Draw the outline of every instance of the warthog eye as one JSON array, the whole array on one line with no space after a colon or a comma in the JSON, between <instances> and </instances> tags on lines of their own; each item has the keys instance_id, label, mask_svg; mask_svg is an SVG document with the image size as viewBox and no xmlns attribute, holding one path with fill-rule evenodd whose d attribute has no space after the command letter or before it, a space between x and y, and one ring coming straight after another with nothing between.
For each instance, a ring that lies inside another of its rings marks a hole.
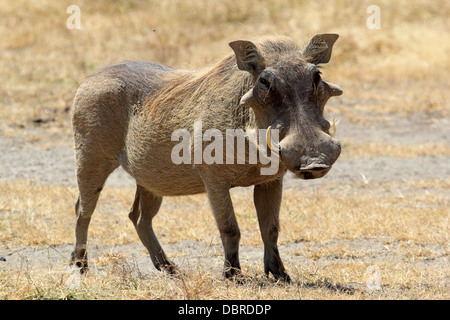
<instances>
[{"instance_id":1,"label":"warthog eye","mask_svg":"<svg viewBox=\"0 0 450 320\"><path fill-rule=\"evenodd\" d=\"M259 82L268 88L270 88L271 85L269 81L263 78L259 78Z\"/></svg>"},{"instance_id":2,"label":"warthog eye","mask_svg":"<svg viewBox=\"0 0 450 320\"><path fill-rule=\"evenodd\" d=\"M314 72L313 77L313 85L314 93L316 93L316 91L319 85L321 80L321 75L320 77L321 72L318 70Z\"/></svg>"}]
</instances>

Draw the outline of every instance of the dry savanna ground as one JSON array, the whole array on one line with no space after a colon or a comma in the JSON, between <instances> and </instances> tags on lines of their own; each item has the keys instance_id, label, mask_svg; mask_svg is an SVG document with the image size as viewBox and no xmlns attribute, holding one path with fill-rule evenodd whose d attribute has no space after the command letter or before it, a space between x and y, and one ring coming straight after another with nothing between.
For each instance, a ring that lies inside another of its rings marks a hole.
<instances>
[{"instance_id":1,"label":"dry savanna ground","mask_svg":"<svg viewBox=\"0 0 450 320\"><path fill-rule=\"evenodd\" d=\"M119 1L16 1L0 1L0 148L0 299L450 299L449 233L450 147L449 143L450 53L449 27L450 5L448 1L310 1L274 0L252 1ZM344 95L329 101L325 116L341 120L336 130L344 151L326 178L308 182L286 178L281 217L280 251L294 283L284 285L264 276L262 261L263 251L250 188L233 190L232 195L242 235L241 264L247 279L240 284L221 278L222 254L219 236L205 195L166 198L153 227L163 246L182 271L181 276L173 277L155 271L127 216L134 196L133 183L123 174L109 181L102 194L89 231L90 272L82 276L67 267L74 240L74 203L77 196L74 173L70 119L71 102L77 86L83 77L103 66L130 59L150 60L181 68L196 68L211 64L230 52L227 42L267 35L287 35L305 43L315 33L332 32L340 34L330 63L323 68L324 77L344 88ZM377 4L381 11L381 30L371 30L366 26L367 6ZM81 9L81 30L67 29L67 6L75 4Z\"/></svg>"}]
</instances>

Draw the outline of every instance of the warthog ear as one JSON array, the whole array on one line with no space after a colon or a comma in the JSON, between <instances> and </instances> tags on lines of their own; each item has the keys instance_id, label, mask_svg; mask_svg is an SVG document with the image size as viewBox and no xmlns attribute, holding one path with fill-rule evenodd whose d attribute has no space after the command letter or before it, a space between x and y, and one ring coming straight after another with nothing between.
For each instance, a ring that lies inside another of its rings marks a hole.
<instances>
[{"instance_id":1,"label":"warthog ear","mask_svg":"<svg viewBox=\"0 0 450 320\"><path fill-rule=\"evenodd\" d=\"M331 57L332 48L336 40L338 39L339 35L335 34L317 34L310 40L306 46L301 52L305 60L316 65L322 63L328 63Z\"/></svg>"},{"instance_id":2,"label":"warthog ear","mask_svg":"<svg viewBox=\"0 0 450 320\"><path fill-rule=\"evenodd\" d=\"M238 40L229 43L230 46L234 51L236 58L238 68L241 70L247 71L255 75L261 72L265 67L264 59L255 45L250 41L242 40Z\"/></svg>"}]
</instances>

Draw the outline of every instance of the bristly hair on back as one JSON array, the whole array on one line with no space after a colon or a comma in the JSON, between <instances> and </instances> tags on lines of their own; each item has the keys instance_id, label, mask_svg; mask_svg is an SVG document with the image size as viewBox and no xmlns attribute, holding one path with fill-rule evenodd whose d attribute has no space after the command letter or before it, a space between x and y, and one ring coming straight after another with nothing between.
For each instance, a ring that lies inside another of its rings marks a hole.
<instances>
[{"instance_id":1,"label":"bristly hair on back","mask_svg":"<svg viewBox=\"0 0 450 320\"><path fill-rule=\"evenodd\" d=\"M249 73L238 69L234 53L231 53L214 65L200 69L188 70L175 70L167 73L163 80L164 82L162 89L146 102L145 108L150 114L154 111L167 105L175 107L179 104L192 104L205 108L217 103L227 103L230 107L230 113L239 118L241 126L245 127L249 120L249 111L245 108L239 107L239 102L241 98L251 87L256 79ZM277 62L281 56L288 54L299 53L298 43L287 37L278 36L276 37L265 37L257 39L254 43L265 59L267 67Z\"/></svg>"}]
</instances>

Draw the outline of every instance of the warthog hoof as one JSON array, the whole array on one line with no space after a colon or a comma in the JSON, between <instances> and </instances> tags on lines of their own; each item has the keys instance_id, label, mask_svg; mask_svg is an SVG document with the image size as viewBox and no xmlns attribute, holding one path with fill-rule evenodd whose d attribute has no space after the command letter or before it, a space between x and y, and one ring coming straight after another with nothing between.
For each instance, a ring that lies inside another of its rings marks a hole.
<instances>
[{"instance_id":1,"label":"warthog hoof","mask_svg":"<svg viewBox=\"0 0 450 320\"><path fill-rule=\"evenodd\" d=\"M176 265L172 263L168 264L162 265L156 268L158 269L158 270L166 272L171 275L179 275L180 273L180 271Z\"/></svg>"},{"instance_id":2,"label":"warthog hoof","mask_svg":"<svg viewBox=\"0 0 450 320\"><path fill-rule=\"evenodd\" d=\"M238 278L240 278L242 274L241 269L240 267L231 267L227 262L224 267L224 269L223 274L226 279L234 280L238 280Z\"/></svg>"},{"instance_id":3,"label":"warthog hoof","mask_svg":"<svg viewBox=\"0 0 450 320\"><path fill-rule=\"evenodd\" d=\"M84 274L88 269L87 256L87 254L85 250L84 249L81 255L79 254L77 255L74 250L71 255L71 261L69 265L71 266L75 266L75 267L80 269L80 274ZM78 257L81 256L81 258Z\"/></svg>"},{"instance_id":4,"label":"warthog hoof","mask_svg":"<svg viewBox=\"0 0 450 320\"><path fill-rule=\"evenodd\" d=\"M286 272L282 271L284 272L276 273L272 273L275 279L276 280L288 283L291 283L291 279L289 275ZM268 272L267 275L268 277Z\"/></svg>"}]
</instances>

